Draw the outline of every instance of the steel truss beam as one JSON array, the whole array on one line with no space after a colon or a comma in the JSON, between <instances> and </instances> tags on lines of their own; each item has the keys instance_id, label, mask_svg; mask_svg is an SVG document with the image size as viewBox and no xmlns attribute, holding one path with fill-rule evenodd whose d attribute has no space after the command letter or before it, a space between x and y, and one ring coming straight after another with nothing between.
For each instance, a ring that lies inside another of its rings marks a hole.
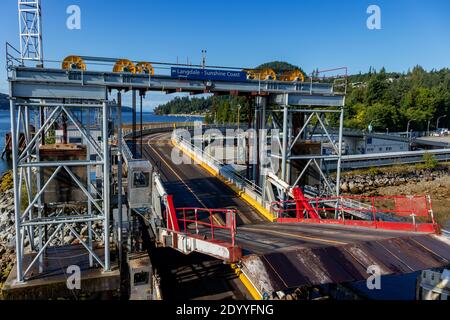
<instances>
[{"instance_id":1,"label":"steel truss beam","mask_svg":"<svg viewBox=\"0 0 450 320\"><path fill-rule=\"evenodd\" d=\"M14 98L10 100L13 169L14 183L15 227L16 234L17 282L24 282L35 264L39 263L39 272L43 271L43 261L47 248L53 245L65 245L63 236L57 241L59 232L64 234L64 227L68 228L70 232L88 252L92 267L94 259L106 271L110 270L109 218L110 214L110 174L109 113L109 105L104 101L98 101L94 104L86 104L86 109L82 103L62 103L41 104L30 101L18 102ZM66 115L87 143L87 155L86 160L50 160L42 161L39 150L50 130L62 115ZM87 200L82 200L77 203L79 209L67 207L67 204L50 203L44 203L43 195L58 174L65 171L82 192ZM90 133L90 128L81 122L72 111L74 107L82 113L88 111L88 116L94 107L102 116L101 126L102 144L97 143ZM102 167L102 188L98 191L91 183L90 172L97 167ZM32 250L37 253L29 265L24 266L25 242L28 238ZM78 178L70 168L75 166L86 168L87 176L87 185ZM100 259L93 249L93 241L102 241L104 245L104 258ZM100 222L103 228L101 236L92 229L93 222ZM85 239L76 231L77 227L81 228L88 226L88 234ZM42 168L55 168L47 179L42 174ZM22 151L19 150L19 138L25 135L25 145ZM38 131L31 137L30 126L33 122ZM90 150L94 151L98 159L90 160ZM22 194L23 186L25 191L25 200ZM41 117L42 113L49 116ZM49 234L48 239L43 236Z\"/></svg>"},{"instance_id":2,"label":"steel truss beam","mask_svg":"<svg viewBox=\"0 0 450 320\"><path fill-rule=\"evenodd\" d=\"M321 193L320 195L339 196L340 192L339 188L341 171L340 169L342 157L343 121L344 110L343 106L331 107L318 106L318 108L312 107L308 108L297 106L293 106L286 103L283 107L268 109L268 114L265 118L271 118L272 122L273 133L271 137L280 148L280 153L271 153L271 157L273 161L279 161L281 170L278 172L273 172L270 179L266 179L264 190L278 190L278 198L285 199L290 193L290 189L301 184L302 178L308 177L308 171L312 169L317 173L319 181L319 189L314 189L307 185L300 185L306 192ZM326 143L330 145L333 154L324 154L321 145L321 150L319 154L295 154L295 145L301 140L312 141L313 136L320 137L321 144ZM331 131L325 120L326 114L335 114L339 115L339 126L338 137L333 137L330 133ZM300 171L296 176L292 176L292 162L300 160L305 161ZM331 163L335 163L337 169L335 182L331 179L327 168ZM294 114L297 119L301 119L297 132L295 132L293 120ZM270 197L265 197L265 201L273 201L273 195L265 193ZM283 183L274 183L276 176L278 181ZM279 185L288 186L282 188ZM286 97L285 101L289 101Z\"/></svg>"},{"instance_id":3,"label":"steel truss beam","mask_svg":"<svg viewBox=\"0 0 450 320\"><path fill-rule=\"evenodd\" d=\"M344 94L336 92L333 84L325 83L302 83L275 81L241 81L237 82L221 81L214 81L212 86L207 86L203 80L183 79L174 78L164 75L149 75L92 71L86 71L33 68L13 67L10 78L12 94L17 97L32 97L40 99L67 98L73 98L101 100L106 98L107 91L113 89L123 90L156 91L168 91L199 92L223 93L238 92L249 95L256 94L268 95L272 104L284 105L287 100L290 105L305 106L343 106L344 100Z\"/></svg>"}]
</instances>

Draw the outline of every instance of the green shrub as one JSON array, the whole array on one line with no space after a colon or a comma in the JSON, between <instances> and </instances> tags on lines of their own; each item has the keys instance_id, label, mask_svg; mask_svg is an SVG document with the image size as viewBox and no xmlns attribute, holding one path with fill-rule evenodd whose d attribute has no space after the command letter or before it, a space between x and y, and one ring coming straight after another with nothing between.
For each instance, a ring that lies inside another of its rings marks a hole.
<instances>
[{"instance_id":1,"label":"green shrub","mask_svg":"<svg viewBox=\"0 0 450 320\"><path fill-rule=\"evenodd\" d=\"M425 152L423 156L423 163L419 164L417 167L421 169L433 169L437 167L438 163L438 161L434 155L427 152Z\"/></svg>"},{"instance_id":2,"label":"green shrub","mask_svg":"<svg viewBox=\"0 0 450 320\"><path fill-rule=\"evenodd\" d=\"M50 130L46 136L45 137L45 143L48 144L55 144L56 142L55 132L54 130Z\"/></svg>"},{"instance_id":3,"label":"green shrub","mask_svg":"<svg viewBox=\"0 0 450 320\"><path fill-rule=\"evenodd\" d=\"M371 176L375 176L381 173L381 170L379 168L375 167L369 167L371 168L367 169L367 174Z\"/></svg>"},{"instance_id":4,"label":"green shrub","mask_svg":"<svg viewBox=\"0 0 450 320\"><path fill-rule=\"evenodd\" d=\"M1 192L5 192L13 188L13 178L12 171L8 171L3 175L1 179L0 190Z\"/></svg>"}]
</instances>

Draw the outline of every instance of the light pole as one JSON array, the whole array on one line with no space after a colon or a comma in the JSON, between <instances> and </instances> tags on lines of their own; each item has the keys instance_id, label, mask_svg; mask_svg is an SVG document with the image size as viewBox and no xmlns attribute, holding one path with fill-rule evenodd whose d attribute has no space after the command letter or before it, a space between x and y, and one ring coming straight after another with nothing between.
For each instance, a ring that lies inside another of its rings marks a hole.
<instances>
[{"instance_id":1,"label":"light pole","mask_svg":"<svg viewBox=\"0 0 450 320\"><path fill-rule=\"evenodd\" d=\"M428 121L427 126L427 136L430 136L430 123L432 119L431 117Z\"/></svg>"},{"instance_id":2,"label":"light pole","mask_svg":"<svg viewBox=\"0 0 450 320\"><path fill-rule=\"evenodd\" d=\"M241 159L241 154L243 153L239 152L242 150L240 146L240 110L242 106L239 103L238 105L237 124L237 149L238 159ZM243 138L245 139L245 137ZM245 142L245 140L243 141Z\"/></svg>"},{"instance_id":3,"label":"light pole","mask_svg":"<svg viewBox=\"0 0 450 320\"><path fill-rule=\"evenodd\" d=\"M381 119L374 119L376 120L372 120L369 124L368 128L369 134L372 133L373 129L372 124L375 122L379 121Z\"/></svg>"},{"instance_id":4,"label":"light pole","mask_svg":"<svg viewBox=\"0 0 450 320\"><path fill-rule=\"evenodd\" d=\"M446 115L444 115L437 118L436 128L436 131L438 131L439 127L439 122L441 118L444 118L448 116Z\"/></svg>"},{"instance_id":5,"label":"light pole","mask_svg":"<svg viewBox=\"0 0 450 320\"><path fill-rule=\"evenodd\" d=\"M206 65L206 54L207 52L204 48L202 51L202 68L205 69Z\"/></svg>"},{"instance_id":6,"label":"light pole","mask_svg":"<svg viewBox=\"0 0 450 320\"><path fill-rule=\"evenodd\" d=\"M237 128L239 131L240 127L240 110L242 106L240 105L238 105L238 109L237 122Z\"/></svg>"},{"instance_id":7,"label":"light pole","mask_svg":"<svg viewBox=\"0 0 450 320\"><path fill-rule=\"evenodd\" d=\"M411 134L410 136L409 131L410 124L412 121L416 121L416 119L412 119L408 121L407 126L407 131L406 129L407 136L407 138L409 134L409 138L411 138Z\"/></svg>"}]
</instances>

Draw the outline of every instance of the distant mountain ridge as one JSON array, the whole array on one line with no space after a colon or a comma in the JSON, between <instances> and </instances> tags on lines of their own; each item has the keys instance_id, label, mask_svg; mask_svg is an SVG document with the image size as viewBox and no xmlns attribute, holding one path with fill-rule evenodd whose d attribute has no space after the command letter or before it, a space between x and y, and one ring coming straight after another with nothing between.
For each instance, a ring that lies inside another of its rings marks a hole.
<instances>
[{"instance_id":1,"label":"distant mountain ridge","mask_svg":"<svg viewBox=\"0 0 450 320\"><path fill-rule=\"evenodd\" d=\"M438 70L434 69L427 71L420 66L415 66L406 73L388 72L383 67L378 71L371 67L368 72L349 75L346 97L346 106L344 122L344 127L365 130L370 126L381 132L388 130L402 132L408 128L417 131L424 131L435 130L439 123L441 128L450 128L450 122L450 96L450 68L445 68ZM156 115L174 114L206 114L205 123L236 123L239 115L240 122L251 121L253 112L251 106L254 102L244 97L228 96L197 98L189 96L175 99L154 109ZM281 61L273 61L256 67L256 69L271 68L277 73L298 68L297 66ZM327 119L333 125L338 125L338 119L332 115Z\"/></svg>"},{"instance_id":2,"label":"distant mountain ridge","mask_svg":"<svg viewBox=\"0 0 450 320\"><path fill-rule=\"evenodd\" d=\"M5 110L9 109L10 104L9 102L8 95L6 94L0 93L0 110ZM132 108L128 106L122 106L122 111L125 112L132 112ZM140 109L136 110L139 111L139 110Z\"/></svg>"},{"instance_id":3,"label":"distant mountain ridge","mask_svg":"<svg viewBox=\"0 0 450 320\"><path fill-rule=\"evenodd\" d=\"M9 109L9 102L8 95L1 93L0 94L0 109L4 110L5 109Z\"/></svg>"}]
</instances>

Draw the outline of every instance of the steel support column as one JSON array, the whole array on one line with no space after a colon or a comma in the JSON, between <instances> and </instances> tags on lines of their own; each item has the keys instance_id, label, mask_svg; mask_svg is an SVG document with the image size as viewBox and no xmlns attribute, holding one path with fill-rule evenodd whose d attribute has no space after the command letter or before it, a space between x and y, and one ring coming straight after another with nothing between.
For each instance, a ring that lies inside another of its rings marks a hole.
<instances>
[{"instance_id":1,"label":"steel support column","mask_svg":"<svg viewBox=\"0 0 450 320\"><path fill-rule=\"evenodd\" d=\"M102 134L103 136L103 156L104 160L103 169L103 200L104 222L104 237L105 271L110 271L110 243L109 239L110 229L109 222L110 224L110 165L109 142L108 117L109 112L109 108L106 102L103 102L102 114L103 130Z\"/></svg>"},{"instance_id":2,"label":"steel support column","mask_svg":"<svg viewBox=\"0 0 450 320\"><path fill-rule=\"evenodd\" d=\"M93 247L93 243L92 238L93 234L92 229L92 223L90 220L88 223L88 246L91 251L92 251ZM89 193L92 193L92 183L90 175L91 173L91 166L87 166L87 175L88 189ZM87 110L87 114L86 118L87 124L87 132L89 136L90 134L91 120L91 111L88 107ZM86 145L87 151L87 161L90 161L91 153L91 147L88 142ZM88 198L87 204L88 210L88 216L92 215L92 205L91 200L90 202ZM89 263L90 267L93 267L94 260L92 254L89 254Z\"/></svg>"},{"instance_id":3,"label":"steel support column","mask_svg":"<svg viewBox=\"0 0 450 320\"><path fill-rule=\"evenodd\" d=\"M288 107L286 104L283 109L283 122L282 143L282 164L281 162L282 170L281 177L283 181L288 182L286 181L287 177L287 167L288 147Z\"/></svg>"},{"instance_id":4,"label":"steel support column","mask_svg":"<svg viewBox=\"0 0 450 320\"><path fill-rule=\"evenodd\" d=\"M137 107L136 94L136 90L132 90L132 141L132 151L133 157L136 157L137 145L136 147L137 139L137 134L136 129L137 131L136 124L137 121L136 117Z\"/></svg>"},{"instance_id":5,"label":"steel support column","mask_svg":"<svg viewBox=\"0 0 450 320\"><path fill-rule=\"evenodd\" d=\"M140 156L139 158L143 159L143 96L144 94L141 90L140 93Z\"/></svg>"},{"instance_id":6,"label":"steel support column","mask_svg":"<svg viewBox=\"0 0 450 320\"><path fill-rule=\"evenodd\" d=\"M265 200L265 186L267 159L266 160L267 154L267 140L266 119L267 97L258 96L260 111L261 109L260 116L260 130L259 138L260 136L259 142L260 146L258 154L260 158L259 163L260 163L259 170L259 182L258 186L260 186L262 190L262 196Z\"/></svg>"},{"instance_id":7,"label":"steel support column","mask_svg":"<svg viewBox=\"0 0 450 320\"><path fill-rule=\"evenodd\" d=\"M253 126L254 130L253 135L253 159L252 176L253 180L257 185L258 177L258 170L259 158L258 145L259 147L258 135L259 125L258 116L260 112L258 102L258 97L257 100L255 104L255 109L254 113Z\"/></svg>"},{"instance_id":8,"label":"steel support column","mask_svg":"<svg viewBox=\"0 0 450 320\"><path fill-rule=\"evenodd\" d=\"M42 126L43 120L44 122L43 115L42 106L39 105L36 112L35 121L36 125L35 126L35 131L39 126L39 122ZM43 247L43 243L44 229L42 226L38 226L38 248L40 251ZM39 194L41 190L41 168L38 168L36 172L36 193ZM42 218L42 214L44 210L41 197L38 197L37 203L38 211L37 217L40 219ZM36 158L36 162L40 162L40 155L39 144L36 144L35 149ZM43 259L44 255L39 256L39 272L42 273L43 271ZM42 140L42 137L46 137L44 131L40 139ZM43 143L41 140L41 145Z\"/></svg>"},{"instance_id":9,"label":"steel support column","mask_svg":"<svg viewBox=\"0 0 450 320\"><path fill-rule=\"evenodd\" d=\"M118 227L118 240L119 262L120 267L123 261L122 252L123 247L122 238L122 227L123 229L122 222L122 153L123 155L122 148L122 95L120 91L117 94L117 99L118 107L117 105L118 119L118 159L117 163L118 171Z\"/></svg>"},{"instance_id":10,"label":"steel support column","mask_svg":"<svg viewBox=\"0 0 450 320\"><path fill-rule=\"evenodd\" d=\"M18 171L18 139L17 135L16 110L16 105L14 100L10 100L10 108L11 130L11 134L13 171L14 193L15 221L15 228L16 238L15 242L16 250L16 260L17 278L17 282L23 282L23 258L22 235L22 231L20 209L20 199L21 179L18 179L19 176Z\"/></svg>"},{"instance_id":11,"label":"steel support column","mask_svg":"<svg viewBox=\"0 0 450 320\"><path fill-rule=\"evenodd\" d=\"M341 165L342 161L343 133L344 113L344 109L343 106L340 110L339 132L338 151L337 169L336 176L336 196L340 195Z\"/></svg>"}]
</instances>

